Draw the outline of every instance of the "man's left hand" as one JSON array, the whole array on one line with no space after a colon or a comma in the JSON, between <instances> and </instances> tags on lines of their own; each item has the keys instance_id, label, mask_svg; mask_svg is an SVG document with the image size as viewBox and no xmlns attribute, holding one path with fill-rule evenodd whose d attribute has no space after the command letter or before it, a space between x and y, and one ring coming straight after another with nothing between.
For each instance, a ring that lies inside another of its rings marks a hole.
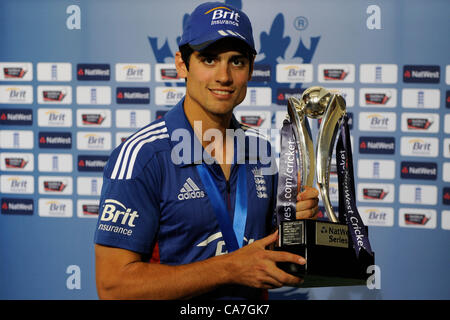
<instances>
[{"instance_id":1,"label":"man's left hand","mask_svg":"<svg viewBox=\"0 0 450 320\"><path fill-rule=\"evenodd\" d=\"M296 219L317 219L318 209L318 204L319 200L318 197L319 193L317 189L309 186L305 186L305 191L298 193L297 197L296 210Z\"/></svg>"}]
</instances>

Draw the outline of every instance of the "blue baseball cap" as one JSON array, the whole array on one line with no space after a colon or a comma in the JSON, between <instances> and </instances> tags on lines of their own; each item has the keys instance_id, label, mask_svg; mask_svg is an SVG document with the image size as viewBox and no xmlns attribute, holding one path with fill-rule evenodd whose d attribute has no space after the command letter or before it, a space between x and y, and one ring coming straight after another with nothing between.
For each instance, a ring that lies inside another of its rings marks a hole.
<instances>
[{"instance_id":1,"label":"blue baseball cap","mask_svg":"<svg viewBox=\"0 0 450 320\"><path fill-rule=\"evenodd\" d=\"M252 53L256 55L251 23L247 15L239 9L221 2L208 2L200 5L193 11L185 24L179 47L188 43L191 48L197 51L201 51L213 43L223 38L230 37L242 40L249 48Z\"/></svg>"}]
</instances>

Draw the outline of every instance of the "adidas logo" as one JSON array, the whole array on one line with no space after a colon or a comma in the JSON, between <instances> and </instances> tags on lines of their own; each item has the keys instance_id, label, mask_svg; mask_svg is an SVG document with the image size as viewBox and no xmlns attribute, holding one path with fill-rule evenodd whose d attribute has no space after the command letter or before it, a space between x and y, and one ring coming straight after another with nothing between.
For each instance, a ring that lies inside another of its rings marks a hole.
<instances>
[{"instance_id":1,"label":"adidas logo","mask_svg":"<svg viewBox=\"0 0 450 320\"><path fill-rule=\"evenodd\" d=\"M184 200L200 198L206 197L204 191L200 190L193 180L189 177L186 181L183 186L180 190L180 192L178 195L178 199L180 200Z\"/></svg>"}]
</instances>

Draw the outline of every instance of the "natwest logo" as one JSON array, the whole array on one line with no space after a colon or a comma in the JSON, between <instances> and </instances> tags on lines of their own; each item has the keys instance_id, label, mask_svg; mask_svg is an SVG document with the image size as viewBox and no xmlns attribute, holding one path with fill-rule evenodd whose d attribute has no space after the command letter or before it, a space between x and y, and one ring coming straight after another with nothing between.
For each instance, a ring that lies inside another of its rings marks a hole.
<instances>
[{"instance_id":1,"label":"natwest logo","mask_svg":"<svg viewBox=\"0 0 450 320\"><path fill-rule=\"evenodd\" d=\"M72 137L70 132L39 132L39 147L42 148L69 148L69 150L72 146Z\"/></svg>"},{"instance_id":2,"label":"natwest logo","mask_svg":"<svg viewBox=\"0 0 450 320\"><path fill-rule=\"evenodd\" d=\"M110 65L108 64L78 64L77 67L77 80L92 80L109 81L110 79Z\"/></svg>"},{"instance_id":3,"label":"natwest logo","mask_svg":"<svg viewBox=\"0 0 450 320\"><path fill-rule=\"evenodd\" d=\"M359 152L366 154L394 154L395 150L395 138L391 137L359 137Z\"/></svg>"},{"instance_id":4,"label":"natwest logo","mask_svg":"<svg viewBox=\"0 0 450 320\"><path fill-rule=\"evenodd\" d=\"M28 215L33 214L34 205L33 200L34 199L11 198L2 198L1 201L1 213L4 214L23 214Z\"/></svg>"},{"instance_id":5,"label":"natwest logo","mask_svg":"<svg viewBox=\"0 0 450 320\"><path fill-rule=\"evenodd\" d=\"M150 102L150 92L149 88L130 88L118 87L116 90L116 96L117 100L116 100L118 104L149 104Z\"/></svg>"},{"instance_id":6,"label":"natwest logo","mask_svg":"<svg viewBox=\"0 0 450 320\"><path fill-rule=\"evenodd\" d=\"M406 179L416 179L433 180L437 180L437 163L433 162L410 162L402 161L401 164L401 178Z\"/></svg>"},{"instance_id":7,"label":"natwest logo","mask_svg":"<svg viewBox=\"0 0 450 320\"><path fill-rule=\"evenodd\" d=\"M79 155L77 165L78 163L78 171L83 172L103 172L103 171L108 159L108 156L83 155Z\"/></svg>"},{"instance_id":8,"label":"natwest logo","mask_svg":"<svg viewBox=\"0 0 450 320\"><path fill-rule=\"evenodd\" d=\"M403 81L406 83L440 83L440 66L436 65L437 66L409 65L405 65L403 69Z\"/></svg>"}]
</instances>

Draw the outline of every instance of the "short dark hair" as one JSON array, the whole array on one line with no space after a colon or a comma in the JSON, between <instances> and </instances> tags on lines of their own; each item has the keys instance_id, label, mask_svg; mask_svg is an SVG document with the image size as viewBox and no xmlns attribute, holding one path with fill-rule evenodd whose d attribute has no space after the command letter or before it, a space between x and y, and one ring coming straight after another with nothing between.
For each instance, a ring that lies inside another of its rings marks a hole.
<instances>
[{"instance_id":1,"label":"short dark hair","mask_svg":"<svg viewBox=\"0 0 450 320\"><path fill-rule=\"evenodd\" d=\"M186 44L179 47L179 50L181 54L182 59L184 62L188 71L189 71L189 60L191 55L194 51L190 46L189 44Z\"/></svg>"},{"instance_id":2,"label":"short dark hair","mask_svg":"<svg viewBox=\"0 0 450 320\"><path fill-rule=\"evenodd\" d=\"M255 56L252 51L250 47L244 42L238 39L230 38L225 38L218 41L229 41L235 45L237 49L237 51L239 51L247 57L251 63L252 63L255 58ZM188 71L189 71L189 61L190 57L194 51L190 45L189 44L185 44L181 46L180 45L179 49L182 59L184 62Z\"/></svg>"}]
</instances>

